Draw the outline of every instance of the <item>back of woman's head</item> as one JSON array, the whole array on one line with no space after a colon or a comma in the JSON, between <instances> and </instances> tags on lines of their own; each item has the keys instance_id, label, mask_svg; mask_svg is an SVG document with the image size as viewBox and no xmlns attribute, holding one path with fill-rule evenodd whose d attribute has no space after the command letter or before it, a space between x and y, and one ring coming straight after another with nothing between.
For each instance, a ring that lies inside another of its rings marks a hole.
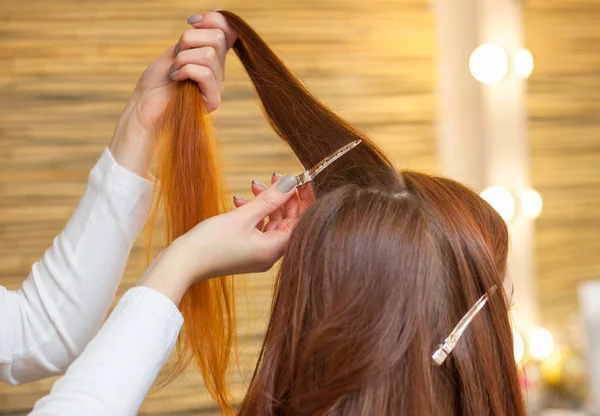
<instances>
[{"instance_id":1,"label":"back of woman's head","mask_svg":"<svg viewBox=\"0 0 600 416\"><path fill-rule=\"evenodd\" d=\"M312 181L316 203L304 214L292 236L279 271L270 320L261 356L248 392L238 412L242 415L465 415L522 416L524 410L513 353L506 296L501 289L505 273L508 244L507 228L501 218L475 193L456 182L412 172L398 173L382 151L363 133L332 112L303 86L251 26L231 12L219 11L240 36L233 46L256 90L267 120L307 169L341 147L359 138L363 142ZM157 203L164 205L170 238L176 238L199 221L223 210L220 190L212 151L215 144L208 132L199 89L191 81L179 84L164 117L165 132L160 152L164 156L158 170L161 181ZM181 307L186 323L180 345L183 360L194 358L202 371L208 389L224 413L233 411L225 380L230 351L235 344L233 288L231 279L222 278L196 284L184 297ZM431 356L469 309L487 292L490 301L472 322L451 355L438 368Z\"/></svg>"},{"instance_id":2,"label":"back of woman's head","mask_svg":"<svg viewBox=\"0 0 600 416\"><path fill-rule=\"evenodd\" d=\"M240 410L240 415L503 415L525 415L513 353L506 295L502 290L495 291L444 364L438 367L431 358L432 354L476 301L494 286L502 287L506 263L508 236L505 224L495 211L476 194L457 182L413 172L404 172L396 189L363 188L353 185L341 187L321 198L304 214L292 236L278 275L271 316L258 367Z\"/></svg>"}]
</instances>

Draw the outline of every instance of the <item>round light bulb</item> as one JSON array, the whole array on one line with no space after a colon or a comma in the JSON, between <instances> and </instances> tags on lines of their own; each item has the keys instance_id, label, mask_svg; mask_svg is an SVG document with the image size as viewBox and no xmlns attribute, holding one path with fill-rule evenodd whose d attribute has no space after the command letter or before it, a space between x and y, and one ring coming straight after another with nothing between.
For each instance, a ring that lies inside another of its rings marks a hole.
<instances>
[{"instance_id":1,"label":"round light bulb","mask_svg":"<svg viewBox=\"0 0 600 416\"><path fill-rule=\"evenodd\" d=\"M529 338L529 348L531 356L535 359L540 360L544 360L551 356L554 348L554 342L551 333L547 329L541 328L536 328L531 331Z\"/></svg>"},{"instance_id":2,"label":"round light bulb","mask_svg":"<svg viewBox=\"0 0 600 416\"><path fill-rule=\"evenodd\" d=\"M517 331L513 330L514 353L514 356L517 363L521 363L523 360L525 353L525 347L523 339L519 333Z\"/></svg>"},{"instance_id":3,"label":"round light bulb","mask_svg":"<svg viewBox=\"0 0 600 416\"><path fill-rule=\"evenodd\" d=\"M534 61L533 57L531 53L528 49L524 48L520 48L515 54L513 64L514 70L517 75L522 78L528 78L531 74L534 68Z\"/></svg>"},{"instance_id":4,"label":"round light bulb","mask_svg":"<svg viewBox=\"0 0 600 416\"><path fill-rule=\"evenodd\" d=\"M528 189L523 192L521 199L521 204L524 215L528 218L533 219L537 218L540 214L542 210L543 206L543 201L541 196L536 190L532 189Z\"/></svg>"},{"instance_id":5,"label":"round light bulb","mask_svg":"<svg viewBox=\"0 0 600 416\"><path fill-rule=\"evenodd\" d=\"M504 50L499 45L491 44L485 44L478 47L471 55L469 62L469 66L471 73L475 79L484 84L493 84L502 80L506 75L508 71L508 58Z\"/></svg>"},{"instance_id":6,"label":"round light bulb","mask_svg":"<svg viewBox=\"0 0 600 416\"><path fill-rule=\"evenodd\" d=\"M494 186L486 189L479 195L493 207L504 220L508 222L513 218L515 211L515 201L510 191L504 187Z\"/></svg>"}]
</instances>

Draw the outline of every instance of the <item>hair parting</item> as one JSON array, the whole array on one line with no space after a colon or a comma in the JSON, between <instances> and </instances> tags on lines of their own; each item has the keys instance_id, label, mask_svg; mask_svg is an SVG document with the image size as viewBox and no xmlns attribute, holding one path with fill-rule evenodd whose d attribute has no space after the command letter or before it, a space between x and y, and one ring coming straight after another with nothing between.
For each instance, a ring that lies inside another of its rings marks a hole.
<instances>
[{"instance_id":1,"label":"hair parting","mask_svg":"<svg viewBox=\"0 0 600 416\"><path fill-rule=\"evenodd\" d=\"M311 94L246 22L231 12L219 11L240 35L233 48L253 83L268 123L307 169L347 143L359 139L364 142L318 176L312 184L317 201L303 214L292 235L277 276L267 331L249 388L236 413L241 416L405 414L525 416L525 410L512 349L512 337L506 295L498 289L470 323L442 366L437 367L430 357L466 313L492 287L502 287L508 249L508 233L505 222L477 194L456 181L410 171L398 172L385 155L366 135L335 114ZM160 123L157 179L150 231L150 242L156 216L164 216L167 244L182 235L201 221L228 210L216 151L218 147L212 134L200 92L193 82L179 82ZM231 276L194 284L180 304L186 322L179 340L180 370L192 360L199 366L208 390L224 415L235 413L225 379L236 342L234 285Z\"/></svg>"}]
</instances>

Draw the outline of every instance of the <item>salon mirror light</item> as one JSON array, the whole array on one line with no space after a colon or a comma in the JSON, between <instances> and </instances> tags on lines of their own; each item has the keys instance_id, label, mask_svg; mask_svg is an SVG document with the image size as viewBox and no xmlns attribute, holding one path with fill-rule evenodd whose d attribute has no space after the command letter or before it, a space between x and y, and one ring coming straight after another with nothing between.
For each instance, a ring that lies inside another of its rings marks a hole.
<instances>
[{"instance_id":1,"label":"salon mirror light","mask_svg":"<svg viewBox=\"0 0 600 416\"><path fill-rule=\"evenodd\" d=\"M513 69L516 75L522 78L528 78L531 74L534 68L534 61L533 57L531 53L528 49L524 48L519 48L515 54L513 60Z\"/></svg>"},{"instance_id":2,"label":"salon mirror light","mask_svg":"<svg viewBox=\"0 0 600 416\"><path fill-rule=\"evenodd\" d=\"M526 218L533 219L537 218L540 214L543 208L543 201L541 195L534 189L527 189L522 193L521 198L521 208Z\"/></svg>"},{"instance_id":3,"label":"salon mirror light","mask_svg":"<svg viewBox=\"0 0 600 416\"><path fill-rule=\"evenodd\" d=\"M499 45L495 44L484 44L475 49L470 57L469 64L469 68L472 75L475 79L484 84L494 84L499 82L505 78L509 71L509 57L505 50ZM516 51L512 57L512 71L519 77L525 79L530 76L534 68L534 59L532 53L526 48L521 47Z\"/></svg>"},{"instance_id":4,"label":"salon mirror light","mask_svg":"<svg viewBox=\"0 0 600 416\"><path fill-rule=\"evenodd\" d=\"M506 53L499 45L493 44L485 44L478 47L471 55L469 62L469 66L471 73L475 79L484 84L493 84L499 82L507 75L508 69L508 58Z\"/></svg>"},{"instance_id":5,"label":"salon mirror light","mask_svg":"<svg viewBox=\"0 0 600 416\"><path fill-rule=\"evenodd\" d=\"M514 354L516 362L518 363L522 363L525 356L525 345L522 336L517 331L513 329Z\"/></svg>"},{"instance_id":6,"label":"salon mirror light","mask_svg":"<svg viewBox=\"0 0 600 416\"><path fill-rule=\"evenodd\" d=\"M498 186L493 186L487 188L481 192L480 196L491 205L506 222L509 222L514 217L515 211L515 201L510 191L504 187Z\"/></svg>"},{"instance_id":7,"label":"salon mirror light","mask_svg":"<svg viewBox=\"0 0 600 416\"><path fill-rule=\"evenodd\" d=\"M543 328L535 328L530 332L529 337L529 352L532 358L542 361L550 357L554 349L554 342L553 338L551 334L547 329Z\"/></svg>"},{"instance_id":8,"label":"salon mirror light","mask_svg":"<svg viewBox=\"0 0 600 416\"><path fill-rule=\"evenodd\" d=\"M506 222L510 222L513 218L516 212L517 204L513 195L509 190L501 186L493 186L486 189L479 195L491 205ZM529 188L522 192L519 199L519 208L524 216L529 219L535 219L541 214L543 207L543 201L541 195L534 189Z\"/></svg>"}]
</instances>

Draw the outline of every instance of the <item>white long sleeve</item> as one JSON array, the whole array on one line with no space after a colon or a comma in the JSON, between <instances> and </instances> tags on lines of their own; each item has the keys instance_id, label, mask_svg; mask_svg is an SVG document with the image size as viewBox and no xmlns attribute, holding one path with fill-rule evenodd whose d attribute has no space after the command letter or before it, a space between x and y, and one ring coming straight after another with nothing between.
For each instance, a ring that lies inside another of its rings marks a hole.
<instances>
[{"instance_id":1,"label":"white long sleeve","mask_svg":"<svg viewBox=\"0 0 600 416\"><path fill-rule=\"evenodd\" d=\"M161 293L147 287L135 287L126 292L102 328L80 356L71 366L63 377L55 383L50 394L37 402L30 416L128 416L135 415L158 373L171 353L177 337L183 323L183 317L172 301Z\"/></svg>"},{"instance_id":2,"label":"white long sleeve","mask_svg":"<svg viewBox=\"0 0 600 416\"><path fill-rule=\"evenodd\" d=\"M0 286L0 381L17 384L64 372L83 350L102 324L119 283L132 245L147 219L151 197L152 183L119 166L107 149L91 172L87 188L76 210L63 230L40 261L33 265L31 273L19 290L9 291Z\"/></svg>"}]
</instances>

